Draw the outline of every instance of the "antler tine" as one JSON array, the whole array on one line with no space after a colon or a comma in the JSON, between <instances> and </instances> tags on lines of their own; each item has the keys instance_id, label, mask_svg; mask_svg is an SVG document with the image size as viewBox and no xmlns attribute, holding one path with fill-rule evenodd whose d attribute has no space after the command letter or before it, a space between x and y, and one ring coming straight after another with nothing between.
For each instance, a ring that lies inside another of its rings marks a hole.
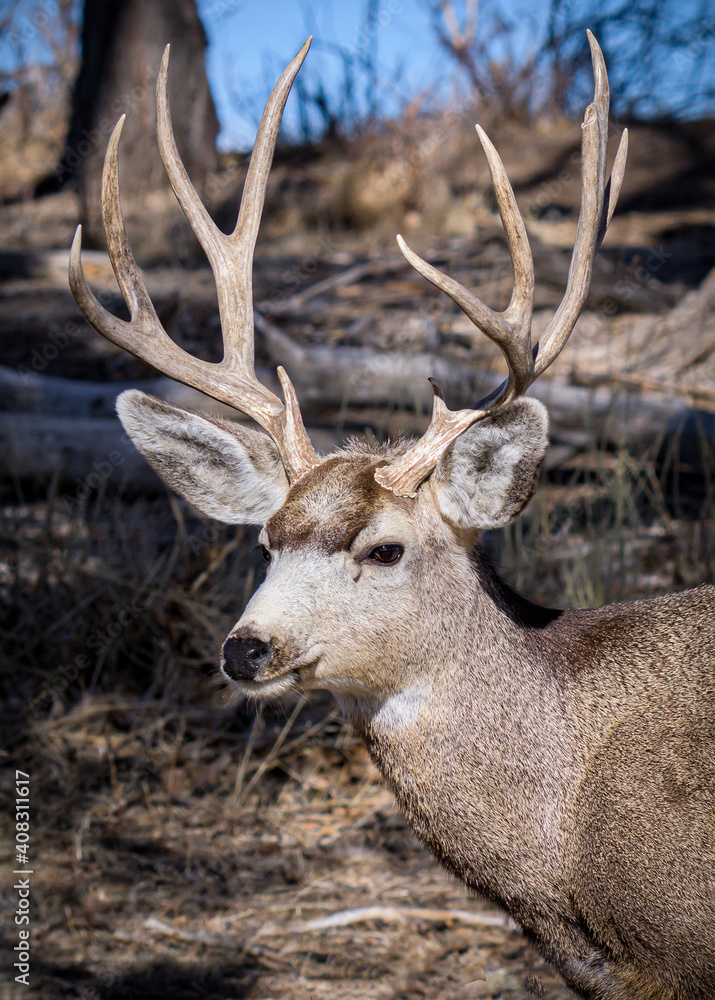
<instances>
[{"instance_id":1,"label":"antler tine","mask_svg":"<svg viewBox=\"0 0 715 1000\"><path fill-rule=\"evenodd\" d=\"M427 431L401 459L376 471L375 478L383 486L402 496L415 496L417 486L432 470L451 443L471 425L484 418L495 405L502 406L525 392L533 378L534 356L531 346L531 322L533 310L534 280L533 259L525 227L501 158L482 128L477 124L476 129L486 156L511 257L514 276L514 288L508 308L502 313L492 310L464 286L426 262L409 248L401 236L397 237L400 250L412 266L439 289L446 292L476 326L500 347L507 363L509 378L473 409L452 411L447 408L441 390L435 381L431 379L434 395L432 416ZM490 403L490 409L481 407Z\"/></svg>"},{"instance_id":2,"label":"antler tine","mask_svg":"<svg viewBox=\"0 0 715 1000\"><path fill-rule=\"evenodd\" d=\"M496 312L484 304L480 299L458 282L429 264L410 249L401 236L397 236L398 245L405 258L419 273L451 298L481 331L500 347L506 359L509 373L502 402L522 394L529 385L533 371L533 360L531 348L531 320L533 308L534 280L533 259L524 224L518 209L514 194L501 159L483 129L477 124L476 129L486 156L511 257L514 276L514 288L509 305L503 313Z\"/></svg>"},{"instance_id":3,"label":"antler tine","mask_svg":"<svg viewBox=\"0 0 715 1000\"><path fill-rule=\"evenodd\" d=\"M582 149L582 199L577 232L565 296L539 344L531 350L530 341L534 281L533 262L525 228L500 157L479 125L477 131L486 155L511 256L514 273L514 290L507 310L496 314L465 288L415 255L398 235L398 243L405 257L421 274L446 293L458 304L473 323L503 350L509 370L508 379L473 408L451 412L445 405L440 389L433 381L435 396L431 422L425 434L397 460L374 473L377 482L401 496L415 496L417 487L427 477L449 446L472 425L525 392L529 385L552 363L564 347L587 298L596 253L613 214L623 178L627 151L627 131L622 135L608 186L606 181L609 98L608 80L603 54L592 32L588 32L594 75L594 99L584 114Z\"/></svg>"},{"instance_id":4,"label":"antler tine","mask_svg":"<svg viewBox=\"0 0 715 1000\"><path fill-rule=\"evenodd\" d=\"M310 47L311 36L281 75L268 100L262 116L248 170L236 226L232 234L226 235L216 227L191 182L178 152L172 128L168 92L168 69L170 46L166 46L157 83L157 134L161 156L174 192L197 238L206 252L215 275L219 298L219 309L224 340L225 360L238 366L253 365L254 348L253 341L252 263L265 197L267 184L284 107L292 85Z\"/></svg>"},{"instance_id":5,"label":"antler tine","mask_svg":"<svg viewBox=\"0 0 715 1000\"><path fill-rule=\"evenodd\" d=\"M613 214L623 178L627 153L628 133L624 129L614 163L611 179L606 187L608 122L610 98L606 66L600 45L589 30L587 34L591 52L595 84L593 101L586 110L582 127L582 197L577 231L564 298L538 344L536 360L532 381L537 378L552 364L567 342L587 298L596 254Z\"/></svg>"},{"instance_id":6,"label":"antler tine","mask_svg":"<svg viewBox=\"0 0 715 1000\"><path fill-rule=\"evenodd\" d=\"M628 131L626 127L621 135L618 147L611 171L611 175L606 190L606 198L607 204L602 216L602 221L598 236L597 247L599 247L610 224L618 199L624 177L628 150Z\"/></svg>"},{"instance_id":7,"label":"antler tine","mask_svg":"<svg viewBox=\"0 0 715 1000\"><path fill-rule=\"evenodd\" d=\"M180 159L171 127L167 88L169 46L165 51L157 87L157 114L160 151L175 194L210 261L216 280L225 351L223 360L216 365L201 361L184 352L171 339L160 324L128 242L120 208L118 177L118 151L124 115L112 133L105 161L102 185L102 212L108 251L122 293L132 316L129 323L112 315L98 301L87 285L81 265L81 226L75 235L70 258L70 286L84 316L101 334L170 377L198 389L254 418L274 439L291 482L320 463L303 425L294 389L283 368L278 371L286 405L256 379L253 364L253 316L251 274L253 254L280 117L293 81L309 47L310 38L282 75L266 106L249 170L236 229L229 237L216 227L199 198Z\"/></svg>"},{"instance_id":8,"label":"antler tine","mask_svg":"<svg viewBox=\"0 0 715 1000\"><path fill-rule=\"evenodd\" d=\"M101 305L87 284L83 271L81 256L81 226L77 227L70 254L69 275L70 287L78 304L86 319L110 341L158 367L172 378L183 380L182 371L184 361L189 357L171 340L162 327L149 296L127 239L119 202L118 176L117 167L119 143L125 118L124 114L117 123L110 138L103 168L102 185L102 214L109 256L121 291L130 312L130 322L118 318Z\"/></svg>"}]
</instances>

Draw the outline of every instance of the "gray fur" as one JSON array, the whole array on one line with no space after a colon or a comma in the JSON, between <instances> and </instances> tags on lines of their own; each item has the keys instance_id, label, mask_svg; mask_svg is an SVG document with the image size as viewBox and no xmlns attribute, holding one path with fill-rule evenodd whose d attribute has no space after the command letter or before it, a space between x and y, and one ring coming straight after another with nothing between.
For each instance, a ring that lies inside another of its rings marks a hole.
<instances>
[{"instance_id":1,"label":"gray fur","mask_svg":"<svg viewBox=\"0 0 715 1000\"><path fill-rule=\"evenodd\" d=\"M128 390L117 398L117 412L128 435L150 464L172 489L203 513L224 523L262 524L282 506L288 491L288 482L275 444L265 433L230 421L189 412L136 390Z\"/></svg>"},{"instance_id":2,"label":"gray fur","mask_svg":"<svg viewBox=\"0 0 715 1000\"><path fill-rule=\"evenodd\" d=\"M548 416L545 406L535 399L520 398L472 427L459 438L440 461L433 475L438 506L445 517L467 530L486 530L503 526L513 520L522 510L533 494L539 469L548 445Z\"/></svg>"}]
</instances>

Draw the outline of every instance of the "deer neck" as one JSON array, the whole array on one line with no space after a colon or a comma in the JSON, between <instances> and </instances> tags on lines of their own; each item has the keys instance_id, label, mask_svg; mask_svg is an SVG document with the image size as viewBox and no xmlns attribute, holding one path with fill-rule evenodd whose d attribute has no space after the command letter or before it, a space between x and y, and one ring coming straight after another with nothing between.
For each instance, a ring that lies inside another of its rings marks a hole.
<instances>
[{"instance_id":1,"label":"deer neck","mask_svg":"<svg viewBox=\"0 0 715 1000\"><path fill-rule=\"evenodd\" d=\"M518 918L518 910L507 901L540 894L545 857L559 858L562 846L562 819L571 797L568 790L573 774L574 724L562 695L548 677L550 632L560 613L538 608L514 593L498 579L481 556L472 557L473 589L435 619L435 609L429 608L430 634L416 643L415 681L390 696L343 703L343 708L365 740L371 756L390 785L403 812L423 842L451 869L475 890L503 904Z\"/></svg>"},{"instance_id":2,"label":"deer neck","mask_svg":"<svg viewBox=\"0 0 715 1000\"><path fill-rule=\"evenodd\" d=\"M404 640L399 669L386 669L386 673L406 678L393 693L339 700L349 720L366 739L390 742L404 740L419 724L430 729L442 722L450 724L463 715L474 721L467 729L454 732L451 743L469 736L480 718L493 720L505 714L504 724L528 708L527 694L547 672L559 642L558 623L564 612L538 607L516 593L496 575L487 559L476 551L469 556L469 581L462 576L439 586L425 587L423 631ZM444 600L445 591L450 593L450 600Z\"/></svg>"}]
</instances>

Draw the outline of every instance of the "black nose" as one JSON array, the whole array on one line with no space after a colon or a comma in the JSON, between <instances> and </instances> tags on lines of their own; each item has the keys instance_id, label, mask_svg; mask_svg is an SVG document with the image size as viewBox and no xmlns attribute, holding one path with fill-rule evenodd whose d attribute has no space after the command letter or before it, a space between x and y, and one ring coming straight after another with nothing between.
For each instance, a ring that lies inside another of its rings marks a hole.
<instances>
[{"instance_id":1,"label":"black nose","mask_svg":"<svg viewBox=\"0 0 715 1000\"><path fill-rule=\"evenodd\" d=\"M251 680L255 679L260 669L269 663L274 652L271 645L254 636L229 636L223 646L223 659L222 668L228 677L234 680Z\"/></svg>"}]
</instances>

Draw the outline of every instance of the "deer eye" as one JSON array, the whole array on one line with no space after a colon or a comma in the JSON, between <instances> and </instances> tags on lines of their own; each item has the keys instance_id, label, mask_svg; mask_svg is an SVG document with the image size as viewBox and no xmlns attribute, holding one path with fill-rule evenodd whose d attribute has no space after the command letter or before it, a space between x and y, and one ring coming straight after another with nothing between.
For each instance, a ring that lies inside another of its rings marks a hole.
<instances>
[{"instance_id":1,"label":"deer eye","mask_svg":"<svg viewBox=\"0 0 715 1000\"><path fill-rule=\"evenodd\" d=\"M264 544L260 546L263 558L267 563L271 563L271 554L269 550Z\"/></svg>"},{"instance_id":2,"label":"deer eye","mask_svg":"<svg viewBox=\"0 0 715 1000\"><path fill-rule=\"evenodd\" d=\"M394 565L399 561L404 552L404 547L396 543L385 544L379 545L370 550L366 558L367 561L384 565Z\"/></svg>"}]
</instances>

